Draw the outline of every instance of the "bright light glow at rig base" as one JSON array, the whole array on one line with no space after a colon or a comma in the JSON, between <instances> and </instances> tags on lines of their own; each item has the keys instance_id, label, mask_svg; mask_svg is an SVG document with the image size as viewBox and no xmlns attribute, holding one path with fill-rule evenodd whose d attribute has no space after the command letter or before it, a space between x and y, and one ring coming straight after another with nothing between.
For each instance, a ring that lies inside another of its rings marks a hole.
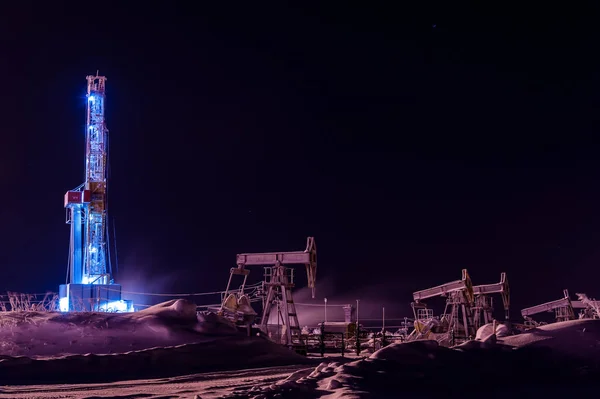
<instances>
[{"instance_id":1,"label":"bright light glow at rig base","mask_svg":"<svg viewBox=\"0 0 600 399\"><path fill-rule=\"evenodd\" d=\"M117 301L113 301L100 305L97 310L101 312L118 313L134 312L133 302L130 300L119 300ZM59 299L59 312L69 312L69 297L64 297Z\"/></svg>"},{"instance_id":2,"label":"bright light glow at rig base","mask_svg":"<svg viewBox=\"0 0 600 399\"><path fill-rule=\"evenodd\" d=\"M59 311L62 312L68 312L69 308L68 304L69 300L69 298L67 297L63 297L59 299Z\"/></svg>"},{"instance_id":3,"label":"bright light glow at rig base","mask_svg":"<svg viewBox=\"0 0 600 399\"><path fill-rule=\"evenodd\" d=\"M119 301L115 301L104 304L100 306L99 310L106 312L134 312L132 301L120 300Z\"/></svg>"}]
</instances>

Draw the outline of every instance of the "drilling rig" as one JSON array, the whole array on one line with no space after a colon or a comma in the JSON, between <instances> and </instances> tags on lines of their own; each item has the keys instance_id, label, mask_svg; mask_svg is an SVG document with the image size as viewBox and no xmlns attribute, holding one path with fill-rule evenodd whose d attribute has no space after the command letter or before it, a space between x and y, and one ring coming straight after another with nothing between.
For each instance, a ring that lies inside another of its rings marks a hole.
<instances>
[{"instance_id":1,"label":"drilling rig","mask_svg":"<svg viewBox=\"0 0 600 399\"><path fill-rule=\"evenodd\" d=\"M59 287L59 310L64 312L71 311L132 311L131 301L122 301L121 296L121 286L114 283L111 274L108 241L107 204L108 131L105 121L105 99L106 77L97 75L86 76L87 84L87 105L86 109L85 144L85 182L64 195L64 205L66 212L66 222L71 228L67 283Z\"/></svg>"}]
</instances>

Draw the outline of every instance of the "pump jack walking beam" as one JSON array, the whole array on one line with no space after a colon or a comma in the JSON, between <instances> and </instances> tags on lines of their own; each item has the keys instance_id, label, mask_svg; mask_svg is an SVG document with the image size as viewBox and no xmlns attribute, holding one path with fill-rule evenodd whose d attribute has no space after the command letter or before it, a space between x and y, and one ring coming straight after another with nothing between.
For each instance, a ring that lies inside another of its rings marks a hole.
<instances>
[{"instance_id":1,"label":"pump jack walking beam","mask_svg":"<svg viewBox=\"0 0 600 399\"><path fill-rule=\"evenodd\" d=\"M462 276L461 280L458 280L434 287L415 292L413 294L413 298L416 303L418 303L423 300L434 297L443 296L453 292L461 291L465 291L465 293L469 302L473 302L473 287L468 273L466 269L462 269Z\"/></svg>"},{"instance_id":2,"label":"pump jack walking beam","mask_svg":"<svg viewBox=\"0 0 600 399\"><path fill-rule=\"evenodd\" d=\"M575 318L573 304L570 298L568 290L564 288L563 293L563 298L561 299L545 303L531 307L520 310L522 315L526 320L531 320L531 316L537 314L549 311L555 311L562 310L561 314L556 317L561 319L556 321L571 320Z\"/></svg>"},{"instance_id":3,"label":"pump jack walking beam","mask_svg":"<svg viewBox=\"0 0 600 399\"><path fill-rule=\"evenodd\" d=\"M304 264L306 267L308 282L308 287L312 289L312 298L315 299L315 288L317 264L316 257L316 246L314 237L307 237L307 248L303 251L282 252L260 253L246 253L237 255L237 264L239 271L243 270L247 266L253 266L262 265L260 266L279 265L283 266L295 264ZM238 272L239 274L243 274L243 272Z\"/></svg>"},{"instance_id":4,"label":"pump jack walking beam","mask_svg":"<svg viewBox=\"0 0 600 399\"><path fill-rule=\"evenodd\" d=\"M563 289L563 298L527 308L521 310L522 317L527 317L533 315L553 310L562 307L572 307L571 300L567 289Z\"/></svg>"}]
</instances>

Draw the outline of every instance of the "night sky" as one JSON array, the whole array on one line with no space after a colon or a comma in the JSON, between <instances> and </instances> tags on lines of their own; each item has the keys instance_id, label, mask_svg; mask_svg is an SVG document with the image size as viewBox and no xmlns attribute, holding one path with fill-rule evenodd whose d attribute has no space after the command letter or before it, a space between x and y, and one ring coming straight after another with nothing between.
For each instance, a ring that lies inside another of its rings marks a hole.
<instances>
[{"instance_id":1,"label":"night sky","mask_svg":"<svg viewBox=\"0 0 600 399\"><path fill-rule=\"evenodd\" d=\"M484 9L463 8L416 10L340 5L331 9L234 3L220 9L182 2L153 8L89 4L41 6L20 2L18 7L1 5L0 20L0 135L0 244L1 290L32 292L54 290L65 281L69 240L63 205L63 194L83 182L86 74L107 75L107 124L110 131L109 221L116 225L117 277L126 287L157 292L195 292L224 290L236 253L304 249L306 236L315 236L318 249L317 301L327 294L331 303L354 298L395 308L406 316L413 291L460 278L460 270L467 267L475 284L495 283L503 270L509 274L515 317L521 308L561 297L563 288L600 298L600 147L597 139L600 78L596 9ZM300 285L307 283L303 269L299 269ZM260 280L261 269L251 275Z\"/></svg>"}]
</instances>

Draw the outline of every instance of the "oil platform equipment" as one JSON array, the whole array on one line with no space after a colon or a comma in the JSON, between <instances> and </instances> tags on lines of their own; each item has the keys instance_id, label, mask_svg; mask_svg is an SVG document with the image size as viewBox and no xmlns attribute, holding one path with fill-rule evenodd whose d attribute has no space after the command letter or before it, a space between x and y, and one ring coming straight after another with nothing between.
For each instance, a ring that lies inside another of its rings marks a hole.
<instances>
[{"instance_id":1,"label":"oil platform equipment","mask_svg":"<svg viewBox=\"0 0 600 399\"><path fill-rule=\"evenodd\" d=\"M122 300L120 285L114 283L111 273L108 239L107 195L108 135L105 119L105 101L106 77L97 75L86 76L87 82L85 139L85 180L83 184L65 194L64 203L66 210L66 223L70 225L70 241L67 282L59 287L59 310L64 312L71 311L111 311L115 312L132 311L132 302Z\"/></svg>"},{"instance_id":2,"label":"oil platform equipment","mask_svg":"<svg viewBox=\"0 0 600 399\"><path fill-rule=\"evenodd\" d=\"M586 294L581 293L577 293L578 300L572 300L568 290L564 288L563 293L563 298L527 308L521 310L522 317L525 319L525 328L531 328L546 324L548 324L548 322L534 320L532 316L544 313L554 313L554 322L560 322L578 319L596 319L600 318L600 302L592 299L589 299ZM579 311L578 315L575 311Z\"/></svg>"},{"instance_id":3,"label":"oil platform equipment","mask_svg":"<svg viewBox=\"0 0 600 399\"><path fill-rule=\"evenodd\" d=\"M576 293L578 300L573 302L573 306L578 309L581 309L579 315L579 319L600 319L600 301L590 298L584 293Z\"/></svg>"},{"instance_id":4,"label":"oil platform equipment","mask_svg":"<svg viewBox=\"0 0 600 399\"><path fill-rule=\"evenodd\" d=\"M306 351L306 344L303 340L296 310L291 291L294 286L294 269L288 266L295 265L305 265L308 281L308 287L312 289L312 296L314 300L317 264L315 239L308 236L306 249L302 251L258 253L250 253L238 254L236 259L237 267L230 269L230 276L219 313L233 318L239 324L244 323L249 327L257 315L250 305L250 300L244 293L245 284L250 271L245 267L252 266L264 266L264 279L261 292L263 307L262 316L260 320L260 331L272 337L277 336L283 344L296 351L301 353ZM233 275L243 276L243 282L239 290L230 290ZM277 324L270 324L270 318L272 309L276 309Z\"/></svg>"},{"instance_id":5,"label":"oil platform equipment","mask_svg":"<svg viewBox=\"0 0 600 399\"><path fill-rule=\"evenodd\" d=\"M475 300L473 286L467 270L462 269L462 279L412 293L415 302L411 303L415 319L413 332L409 336L407 340L434 339L444 346L450 346L473 339L476 333L472 310ZM446 297L446 306L443 314L438 318L434 318L433 311L422 301L434 297Z\"/></svg>"},{"instance_id":6,"label":"oil platform equipment","mask_svg":"<svg viewBox=\"0 0 600 399\"><path fill-rule=\"evenodd\" d=\"M493 304L494 304L491 294L500 294L502 301L504 312L504 322L509 324L510 316L509 312L510 308L510 292L507 277L505 272L502 272L499 282L491 284L473 286L473 291L475 299L473 310L475 328L477 329L486 324L492 323L494 319L493 314L494 308Z\"/></svg>"}]
</instances>

